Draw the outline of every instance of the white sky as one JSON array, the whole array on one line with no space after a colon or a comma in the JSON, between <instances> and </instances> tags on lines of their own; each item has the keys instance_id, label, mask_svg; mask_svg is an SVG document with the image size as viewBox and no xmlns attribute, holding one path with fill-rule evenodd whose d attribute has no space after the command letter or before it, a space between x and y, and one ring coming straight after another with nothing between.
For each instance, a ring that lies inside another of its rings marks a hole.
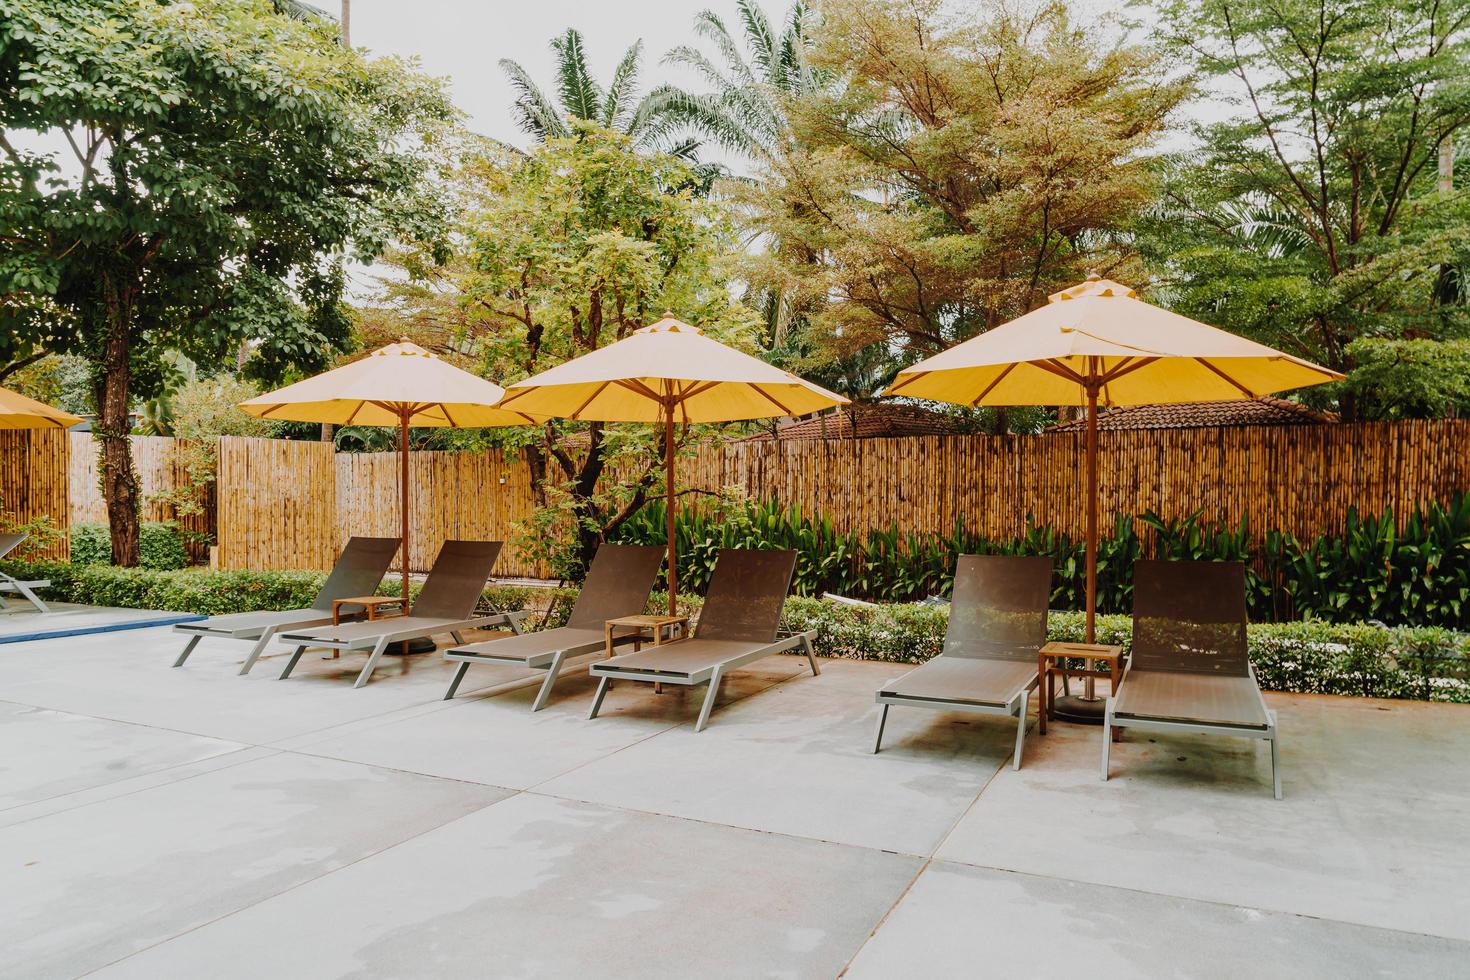
<instances>
[{"instance_id":1,"label":"white sky","mask_svg":"<svg viewBox=\"0 0 1470 980\"><path fill-rule=\"evenodd\" d=\"M659 64L666 52L677 45L696 43L692 30L694 14L707 7L717 12L734 34L739 28L733 0L603 0L479 0L351 0L351 43L376 53L418 56L426 73L449 77L454 100L470 117L471 128L484 135L525 146L528 138L516 127L510 108L515 96L497 62L506 57L518 61L553 98L554 58L548 42L572 26L582 33L593 75L604 86L629 46L641 38L644 44L642 91L664 81L693 85L696 79ZM789 0L760 0L778 31ZM318 5L335 13L340 0L316 0Z\"/></svg>"}]
</instances>

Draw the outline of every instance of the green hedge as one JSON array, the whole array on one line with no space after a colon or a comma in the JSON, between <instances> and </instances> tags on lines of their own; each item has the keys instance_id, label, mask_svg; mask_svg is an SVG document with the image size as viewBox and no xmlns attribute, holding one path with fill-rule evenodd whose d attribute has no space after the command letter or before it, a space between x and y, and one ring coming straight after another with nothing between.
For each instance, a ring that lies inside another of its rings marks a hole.
<instances>
[{"instance_id":1,"label":"green hedge","mask_svg":"<svg viewBox=\"0 0 1470 980\"><path fill-rule=\"evenodd\" d=\"M175 522L145 522L139 528L139 554L140 568L158 571L184 569L189 562L181 530ZM109 566L111 562L111 542L109 526L99 523L80 523L72 526L69 530L71 563L80 566Z\"/></svg>"},{"instance_id":2,"label":"green hedge","mask_svg":"<svg viewBox=\"0 0 1470 980\"><path fill-rule=\"evenodd\" d=\"M1248 629L1251 657L1262 686L1272 690L1470 703L1470 635L1435 627L1397 627L1309 622L1252 624ZM162 609L212 615L263 609L288 609L310 605L325 577L315 572L245 572L155 571L49 563L0 562L0 569L24 579L48 578L53 584L47 595L56 600L117 607ZM947 607L913 604L853 607L795 595L786 601L785 617L788 628L817 630L816 652L826 656L916 664L935 656L941 649L948 616ZM530 629L563 625L578 590L496 586L486 589L484 601L502 611L531 610ZM1098 641L1127 646L1131 640L1131 619L1123 614L1098 617ZM1084 627L1081 613L1055 612L1049 619L1049 634L1056 640L1081 641ZM680 611L696 613L702 602L697 596L683 596ZM380 585L379 594L397 594L400 582L391 576ZM655 593L649 611L664 609L665 597Z\"/></svg>"}]
</instances>

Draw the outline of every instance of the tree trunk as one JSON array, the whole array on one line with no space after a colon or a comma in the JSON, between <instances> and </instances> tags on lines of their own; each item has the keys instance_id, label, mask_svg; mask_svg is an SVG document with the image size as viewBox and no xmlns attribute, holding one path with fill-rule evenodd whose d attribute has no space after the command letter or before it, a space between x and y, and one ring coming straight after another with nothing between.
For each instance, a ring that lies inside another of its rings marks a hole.
<instances>
[{"instance_id":1,"label":"tree trunk","mask_svg":"<svg viewBox=\"0 0 1470 980\"><path fill-rule=\"evenodd\" d=\"M109 332L97 385L98 423L94 433L101 446L101 489L109 519L113 564L121 566L136 566L139 561L139 485L131 456L129 402L130 369L129 356L129 326L132 316L131 299L124 290L115 290L109 300Z\"/></svg>"}]
</instances>

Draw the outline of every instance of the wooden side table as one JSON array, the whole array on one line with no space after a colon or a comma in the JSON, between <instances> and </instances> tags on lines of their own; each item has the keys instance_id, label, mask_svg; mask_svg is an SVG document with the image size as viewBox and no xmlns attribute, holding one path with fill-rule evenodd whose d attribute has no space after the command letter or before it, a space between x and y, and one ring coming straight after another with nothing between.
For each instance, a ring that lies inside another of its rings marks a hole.
<instances>
[{"instance_id":1,"label":"wooden side table","mask_svg":"<svg viewBox=\"0 0 1470 980\"><path fill-rule=\"evenodd\" d=\"M336 599L332 600L332 625L341 625L342 606L360 606L364 608L367 620L372 621L406 615L406 601L400 596L381 596L376 595ZM330 658L323 659L337 659L340 655L340 651L334 648ZM383 614L384 609L390 609L388 615Z\"/></svg>"},{"instance_id":2,"label":"wooden side table","mask_svg":"<svg viewBox=\"0 0 1470 980\"><path fill-rule=\"evenodd\" d=\"M1049 642L1040 649L1038 659L1039 688L1038 733L1045 734L1047 720L1053 716L1053 677L1057 675L1081 678L1109 678L1114 692L1118 688L1124 657L1122 646L1115 645L1060 642ZM1062 662L1068 659L1083 659L1087 665L1083 668L1067 667ZM1097 660L1107 664L1108 670L1095 669Z\"/></svg>"},{"instance_id":3,"label":"wooden side table","mask_svg":"<svg viewBox=\"0 0 1470 980\"><path fill-rule=\"evenodd\" d=\"M640 649L644 636L651 638L654 646L659 646L681 634L687 633L688 616L649 615L640 614L612 619L605 621L605 650L608 657L614 656L614 634L617 629L632 630L617 637L622 640L632 635L635 652ZM661 693L661 684L655 683L655 693Z\"/></svg>"}]
</instances>

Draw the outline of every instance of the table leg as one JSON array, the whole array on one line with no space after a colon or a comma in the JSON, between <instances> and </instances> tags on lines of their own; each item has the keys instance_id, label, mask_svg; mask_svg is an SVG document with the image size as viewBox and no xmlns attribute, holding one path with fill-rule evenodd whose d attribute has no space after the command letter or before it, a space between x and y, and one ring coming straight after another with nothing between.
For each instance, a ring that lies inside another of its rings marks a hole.
<instances>
[{"instance_id":1,"label":"table leg","mask_svg":"<svg viewBox=\"0 0 1470 980\"><path fill-rule=\"evenodd\" d=\"M1046 732L1047 708L1050 683L1050 677L1046 665L1046 659L1043 655L1038 661L1039 684L1038 689L1038 733L1044 735Z\"/></svg>"}]
</instances>

